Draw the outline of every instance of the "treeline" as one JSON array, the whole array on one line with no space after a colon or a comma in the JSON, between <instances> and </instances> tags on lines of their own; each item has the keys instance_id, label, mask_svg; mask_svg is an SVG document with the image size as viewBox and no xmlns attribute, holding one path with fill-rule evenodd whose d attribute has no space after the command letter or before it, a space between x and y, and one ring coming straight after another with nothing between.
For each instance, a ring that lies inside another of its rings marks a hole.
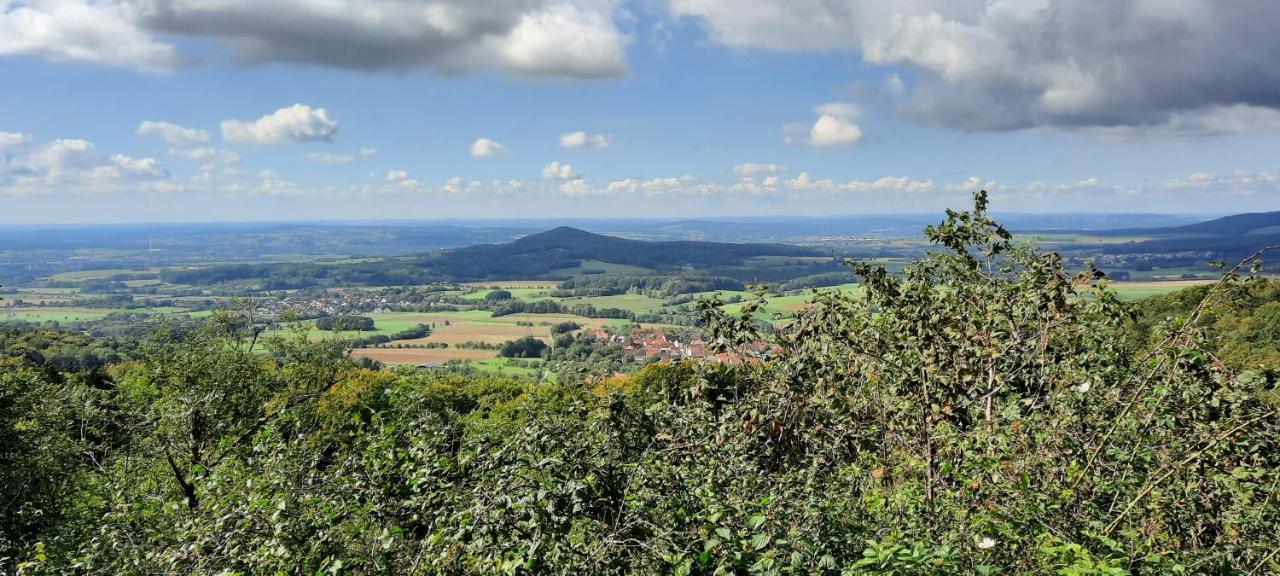
<instances>
[{"instance_id":1,"label":"treeline","mask_svg":"<svg viewBox=\"0 0 1280 576\"><path fill-rule=\"evenodd\" d=\"M661 299L677 295L720 290L744 290L744 283L740 280L728 277L689 276L678 275L636 275L582 276L568 279L561 282L551 294L555 297L591 297L635 293Z\"/></svg>"},{"instance_id":2,"label":"treeline","mask_svg":"<svg viewBox=\"0 0 1280 576\"><path fill-rule=\"evenodd\" d=\"M326 288L353 286L377 286L438 283L448 280L448 276L423 265L417 259L387 259L376 261L345 264L287 263L222 265L190 270L175 270L163 272L160 277L165 283L207 286L228 283L256 283L260 290L288 290L319 287Z\"/></svg>"},{"instance_id":3,"label":"treeline","mask_svg":"<svg viewBox=\"0 0 1280 576\"><path fill-rule=\"evenodd\" d=\"M492 316L497 317L518 314L568 314L591 318L634 319L634 312L617 308L597 308L593 305L580 303L574 304L562 304L552 300L540 300L532 301L512 300L495 305L492 311Z\"/></svg>"}]
</instances>

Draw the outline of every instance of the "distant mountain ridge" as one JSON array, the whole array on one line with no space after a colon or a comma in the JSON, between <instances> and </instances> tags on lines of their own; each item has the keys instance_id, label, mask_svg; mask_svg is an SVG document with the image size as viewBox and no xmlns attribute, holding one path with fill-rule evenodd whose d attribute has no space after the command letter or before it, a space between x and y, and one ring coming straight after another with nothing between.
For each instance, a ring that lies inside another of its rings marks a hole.
<instances>
[{"instance_id":1,"label":"distant mountain ridge","mask_svg":"<svg viewBox=\"0 0 1280 576\"><path fill-rule=\"evenodd\" d=\"M1107 234L1119 236L1153 236L1153 239L1108 246L1105 251L1114 254L1196 252L1212 253L1219 257L1231 259L1245 256L1264 246L1280 245L1280 212L1264 212L1233 215L1199 223L1167 228L1116 230Z\"/></svg>"},{"instance_id":2,"label":"distant mountain ridge","mask_svg":"<svg viewBox=\"0 0 1280 576\"><path fill-rule=\"evenodd\" d=\"M1204 234L1229 237L1275 233L1280 234L1280 211L1274 212L1249 213L1233 215L1193 224L1173 227L1115 231L1116 234L1125 233L1143 233L1163 235L1173 235Z\"/></svg>"},{"instance_id":3,"label":"distant mountain ridge","mask_svg":"<svg viewBox=\"0 0 1280 576\"><path fill-rule=\"evenodd\" d=\"M571 227L563 226L527 236L506 244L487 244L454 249L424 258L423 264L466 278L493 278L514 273L519 277L538 277L553 276L557 270L574 268L591 261L662 271L681 269L703 269L747 266L749 259L767 256L804 258L829 257L829 253L819 249L779 244L707 242L699 241L643 241L598 234Z\"/></svg>"}]
</instances>

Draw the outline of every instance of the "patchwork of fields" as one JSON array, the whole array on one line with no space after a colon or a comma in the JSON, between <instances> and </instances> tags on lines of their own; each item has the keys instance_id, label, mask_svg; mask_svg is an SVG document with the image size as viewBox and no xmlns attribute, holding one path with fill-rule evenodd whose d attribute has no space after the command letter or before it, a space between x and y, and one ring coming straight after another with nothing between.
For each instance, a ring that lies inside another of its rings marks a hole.
<instances>
[{"instance_id":1,"label":"patchwork of fields","mask_svg":"<svg viewBox=\"0 0 1280 576\"><path fill-rule=\"evenodd\" d=\"M374 331L335 333L308 327L309 338L366 338L374 336L390 337L424 324L432 330L428 337L395 341L381 345L356 349L353 356L373 359L389 365L442 364L451 361L463 361L481 370L520 374L538 372L525 364L513 365L506 359L498 358L495 349L474 349L470 345L493 347L527 336L551 342L551 326L571 320L588 329L629 325L631 320L586 318L569 314L523 314L495 317L486 309L426 313L406 312L364 313L375 321ZM20 288L0 303L0 320L75 325L100 321L115 313L143 314L153 318L172 316L208 317L211 310L193 311L182 307L160 306L127 309L89 306L47 306L77 302L85 296L73 287ZM514 300L530 301L551 300L566 308L589 305L597 310L618 309L637 315L678 313L675 305L651 296L632 293L605 296L553 297L558 282L547 280L510 280L481 282L450 286L437 293L486 307L483 300L494 290L506 290ZM1187 273L1178 269L1166 269L1138 276L1144 281L1114 282L1110 285L1124 300L1136 300L1209 282L1205 280L1170 280ZM769 296L757 318L782 323L809 304L814 294L812 290ZM138 270L106 269L60 273L49 279L58 282L83 282L104 279ZM125 281L130 288L157 288L158 296L179 303L207 301L206 297L182 295L164 296L172 287L152 278ZM693 294L695 298L717 294L727 302L722 308L732 314L740 311L751 293L728 290ZM597 262L583 262L580 273L629 273L643 270ZM794 265L805 258L761 257L758 266ZM817 289L856 295L861 293L858 283ZM906 260L886 258L877 261L899 272ZM679 309L688 314L689 302ZM144 301L151 296L138 296Z\"/></svg>"}]
</instances>

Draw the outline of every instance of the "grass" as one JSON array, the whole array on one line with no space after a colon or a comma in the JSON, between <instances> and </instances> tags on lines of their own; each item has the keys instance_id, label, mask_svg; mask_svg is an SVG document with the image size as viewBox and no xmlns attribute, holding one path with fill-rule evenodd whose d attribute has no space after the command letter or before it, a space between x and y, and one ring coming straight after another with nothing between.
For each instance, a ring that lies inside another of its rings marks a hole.
<instances>
[{"instance_id":1,"label":"grass","mask_svg":"<svg viewBox=\"0 0 1280 576\"><path fill-rule=\"evenodd\" d=\"M442 364L451 360L459 360L470 361L491 359L497 356L497 351L481 350L438 349L389 348L361 348L353 351L352 356L358 358L362 357L374 359L388 365L416 365L425 363Z\"/></svg>"},{"instance_id":2,"label":"grass","mask_svg":"<svg viewBox=\"0 0 1280 576\"><path fill-rule=\"evenodd\" d=\"M97 321L118 310L79 308L25 308L23 309L6 309L0 310L0 320L15 320L35 323Z\"/></svg>"},{"instance_id":3,"label":"grass","mask_svg":"<svg viewBox=\"0 0 1280 576\"><path fill-rule=\"evenodd\" d=\"M476 282L466 283L465 286L488 289L500 288L509 290L516 289L538 289L547 290L555 288L560 282L552 280L508 280L506 281L496 281Z\"/></svg>"},{"instance_id":4,"label":"grass","mask_svg":"<svg viewBox=\"0 0 1280 576\"><path fill-rule=\"evenodd\" d=\"M618 295L591 297L574 297L558 299L561 304L570 306L581 304L589 304L598 309L611 308L616 308L638 313L662 308L664 304L662 300L638 294L622 294Z\"/></svg>"},{"instance_id":5,"label":"grass","mask_svg":"<svg viewBox=\"0 0 1280 576\"><path fill-rule=\"evenodd\" d=\"M517 287L498 288L511 292L513 298L527 300L534 300L548 297L552 288L532 286ZM459 295L464 299L473 300L481 300L494 290L487 288L482 288L478 291Z\"/></svg>"},{"instance_id":6,"label":"grass","mask_svg":"<svg viewBox=\"0 0 1280 576\"><path fill-rule=\"evenodd\" d=\"M1110 286L1117 294L1120 299L1130 301L1143 299L1153 296L1166 294L1187 288L1192 286L1208 284L1214 282L1210 280L1179 280L1174 281L1130 282L1112 282Z\"/></svg>"},{"instance_id":7,"label":"grass","mask_svg":"<svg viewBox=\"0 0 1280 576\"><path fill-rule=\"evenodd\" d=\"M651 269L635 266L611 263L593 260L584 260L577 267L558 269L552 272L554 275L563 276L570 275L574 276L579 275L587 275L588 273L605 274L641 274L654 272Z\"/></svg>"},{"instance_id":8,"label":"grass","mask_svg":"<svg viewBox=\"0 0 1280 576\"><path fill-rule=\"evenodd\" d=\"M469 361L468 364L483 374L491 374L497 376L511 376L529 379L536 379L540 369L513 365L513 362L538 362L541 366L542 360L514 360L506 358L492 358L490 359ZM544 372L544 378L549 382L555 382L557 376L551 372Z\"/></svg>"},{"instance_id":9,"label":"grass","mask_svg":"<svg viewBox=\"0 0 1280 576\"><path fill-rule=\"evenodd\" d=\"M98 279L103 279L118 275L127 275L145 273L146 271L141 270L119 269L101 269L99 270L85 270L59 273L51 275L49 278L54 281L80 281Z\"/></svg>"}]
</instances>

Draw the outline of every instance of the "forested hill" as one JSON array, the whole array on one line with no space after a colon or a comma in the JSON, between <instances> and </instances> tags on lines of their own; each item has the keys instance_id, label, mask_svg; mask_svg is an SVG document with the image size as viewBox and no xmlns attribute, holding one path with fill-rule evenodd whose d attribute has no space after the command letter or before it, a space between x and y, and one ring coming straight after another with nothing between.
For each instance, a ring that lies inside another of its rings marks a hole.
<instances>
[{"instance_id":1,"label":"forested hill","mask_svg":"<svg viewBox=\"0 0 1280 576\"><path fill-rule=\"evenodd\" d=\"M330 263L228 265L165 273L164 281L181 284L206 285L225 283L254 283L268 290L337 285L396 285L433 282L520 279L561 279L579 275L612 272L635 273L674 272L707 274L765 280L789 279L838 269L838 260L825 250L779 244L743 244L695 241L640 241L596 234L569 227L560 227L501 244L486 244L410 256L340 264Z\"/></svg>"},{"instance_id":2,"label":"forested hill","mask_svg":"<svg viewBox=\"0 0 1280 576\"><path fill-rule=\"evenodd\" d=\"M697 269L725 266L746 266L749 259L767 256L798 257L819 257L830 255L818 249L778 244L749 244L691 241L668 241L656 242L628 239L597 234L570 227L561 227L528 236L507 244L481 245L445 251L437 260L457 272L478 266L486 268L489 272L476 270L475 275L484 276L505 270L517 269L537 274L546 274L558 269L573 268L585 260L660 270L691 267Z\"/></svg>"},{"instance_id":3,"label":"forested hill","mask_svg":"<svg viewBox=\"0 0 1280 576\"><path fill-rule=\"evenodd\" d=\"M1125 235L1138 234L1147 234L1163 236L1206 235L1227 237L1273 235L1280 234L1280 212L1264 212L1233 215L1198 223L1174 227L1132 230L1119 230L1112 233Z\"/></svg>"},{"instance_id":4,"label":"forested hill","mask_svg":"<svg viewBox=\"0 0 1280 576\"><path fill-rule=\"evenodd\" d=\"M1266 212L1233 215L1195 224L1167 228L1123 230L1108 232L1115 235L1152 236L1150 240L1119 244L1106 248L1107 252L1120 254L1153 253L1205 252L1224 259L1234 259L1244 257L1260 247L1280 244L1280 212Z\"/></svg>"}]
</instances>

